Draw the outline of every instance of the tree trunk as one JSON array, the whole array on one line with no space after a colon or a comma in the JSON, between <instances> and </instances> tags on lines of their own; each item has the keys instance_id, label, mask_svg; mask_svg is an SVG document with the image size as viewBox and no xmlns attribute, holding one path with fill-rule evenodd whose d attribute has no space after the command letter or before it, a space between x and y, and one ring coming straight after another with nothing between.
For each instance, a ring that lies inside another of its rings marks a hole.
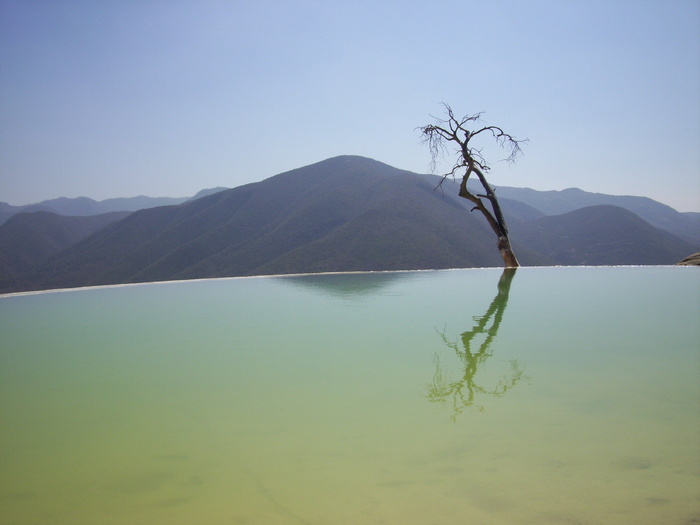
<instances>
[{"instance_id":1,"label":"tree trunk","mask_svg":"<svg viewBox=\"0 0 700 525\"><path fill-rule=\"evenodd\" d=\"M493 188L489 185L481 171L475 168L470 167L464 177L460 185L459 196L471 201L475 204L475 208L481 212L498 238L498 249L506 268L514 268L521 267L514 253L510 243L507 225ZM475 172L487 195L474 195L467 189L467 182L471 172ZM489 201L493 210L493 214L484 204L482 197Z\"/></svg>"},{"instance_id":2,"label":"tree trunk","mask_svg":"<svg viewBox=\"0 0 700 525\"><path fill-rule=\"evenodd\" d=\"M506 268L516 268L520 266L520 265L511 247L509 237L500 235L498 239L498 249L500 254L503 259Z\"/></svg>"}]
</instances>

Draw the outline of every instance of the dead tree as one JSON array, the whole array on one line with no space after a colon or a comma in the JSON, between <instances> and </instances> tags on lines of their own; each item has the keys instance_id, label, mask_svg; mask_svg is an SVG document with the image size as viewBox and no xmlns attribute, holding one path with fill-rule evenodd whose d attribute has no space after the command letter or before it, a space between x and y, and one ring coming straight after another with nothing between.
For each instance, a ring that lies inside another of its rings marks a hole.
<instances>
[{"instance_id":1,"label":"dead tree","mask_svg":"<svg viewBox=\"0 0 700 525\"><path fill-rule=\"evenodd\" d=\"M428 144L431 153L433 170L435 168L436 160L444 151L449 143L453 143L459 156L451 171L443 175L439 186L449 177L454 178L460 173L462 177L458 195L474 203L473 211L479 209L498 238L498 248L506 267L516 267L520 266L511 246L507 225L494 190L485 177L490 168L482 154L472 143L480 135L490 135L498 144L509 152L507 162L513 162L521 151L520 145L528 140L517 140L497 126L478 127L482 113L478 113L459 119L455 117L452 109L448 104L444 104L447 114L447 119L436 118L434 124L420 127L424 143ZM468 180L474 173L485 192L475 194L471 193L467 185Z\"/></svg>"}]
</instances>

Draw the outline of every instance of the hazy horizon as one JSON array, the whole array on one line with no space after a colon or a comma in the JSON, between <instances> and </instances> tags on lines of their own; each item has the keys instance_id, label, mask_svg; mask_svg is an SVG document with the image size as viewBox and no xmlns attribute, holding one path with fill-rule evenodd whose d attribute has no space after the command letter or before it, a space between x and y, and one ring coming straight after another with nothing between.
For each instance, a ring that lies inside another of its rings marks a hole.
<instances>
[{"instance_id":1,"label":"hazy horizon","mask_svg":"<svg viewBox=\"0 0 700 525\"><path fill-rule=\"evenodd\" d=\"M158 199L156 198L184 199L193 197L199 192L204 190L215 189L213 188L201 188L190 195L171 195L164 191L156 195L124 195L99 199L83 194L73 196L61 195L39 201L16 204L5 201L0 197L0 201L17 207L22 206L38 204L42 202L65 198L69 199L88 198L98 202L114 199L127 199L143 197ZM611 194L604 192L591 192L594 193L601 193L610 195L648 198L671 207L682 213L689 212L700 213L700 206L695 210L679 210L673 206L654 197L655 196L643 195L621 194ZM563 191L571 189L582 189L574 186L558 190L553 190L541 189L535 191ZM508 186L517 188L534 189L527 186ZM222 190L235 188L236 186L224 188ZM507 185L494 184L495 187ZM297 168L292 168L284 171L290 171ZM253 183L262 181L252 181Z\"/></svg>"}]
</instances>

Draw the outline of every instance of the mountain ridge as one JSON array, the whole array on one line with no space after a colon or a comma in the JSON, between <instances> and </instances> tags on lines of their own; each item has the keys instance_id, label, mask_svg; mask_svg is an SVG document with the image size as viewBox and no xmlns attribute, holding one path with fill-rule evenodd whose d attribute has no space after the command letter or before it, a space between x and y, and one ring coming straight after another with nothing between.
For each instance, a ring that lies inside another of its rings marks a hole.
<instances>
[{"instance_id":1,"label":"mountain ridge","mask_svg":"<svg viewBox=\"0 0 700 525\"><path fill-rule=\"evenodd\" d=\"M109 224L125 217L130 212L113 212L85 217L77 217L65 216L46 211L37 211L29 213L22 213L12 216L0 229L0 275L16 275L22 273L26 268L34 266L49 257L65 249Z\"/></svg>"},{"instance_id":2,"label":"mountain ridge","mask_svg":"<svg viewBox=\"0 0 700 525\"><path fill-rule=\"evenodd\" d=\"M218 192L179 204L138 210L108 224L21 272L0 277L0 292L21 290L228 276L335 271L429 269L502 265L493 235L482 216L470 212L470 204L456 195L452 181L444 186L444 192L435 190L437 177L415 174L365 157L341 156L285 172L261 181ZM553 218L525 203L502 197L501 202L510 223L515 249L523 265L563 264L580 264L583 256L589 264L609 264L603 249L596 248L596 239L604 239L610 224L595 218L605 212L609 221L620 221L626 226L607 241L609 251L614 249L621 264L635 264L645 246L628 242L641 236L660 264L673 264L698 248L651 225L633 213L615 206L581 212L575 220ZM586 251L580 252L578 262L551 248L563 234L556 229L558 222L570 229L585 229Z\"/></svg>"},{"instance_id":3,"label":"mountain ridge","mask_svg":"<svg viewBox=\"0 0 700 525\"><path fill-rule=\"evenodd\" d=\"M142 195L131 197L125 197L111 198L99 201L83 196L74 198L62 197L46 200L36 203L18 206L14 206L4 202L0 202L0 226L15 214L39 211L45 211L65 216L91 216L114 212L136 211L143 209L167 205L176 205L227 189L222 187L201 190L191 197L174 198L170 197L150 197Z\"/></svg>"},{"instance_id":4,"label":"mountain ridge","mask_svg":"<svg viewBox=\"0 0 700 525\"><path fill-rule=\"evenodd\" d=\"M700 245L700 214L679 212L671 207L647 197L623 195L612 195L588 192L577 188L569 188L562 190L539 191L528 188L498 187L497 192L498 196L525 203L547 215L558 215L570 212L585 207L608 204L617 206L631 211L655 227L666 230L692 244Z\"/></svg>"},{"instance_id":5,"label":"mountain ridge","mask_svg":"<svg viewBox=\"0 0 700 525\"><path fill-rule=\"evenodd\" d=\"M633 263L639 265L659 265L668 264L671 260L676 262L688 255L693 247L677 237L665 233L629 210L609 204L602 204L578 209L558 215L545 216L527 223L514 224L511 228L513 235L525 244L564 265L621 265Z\"/></svg>"},{"instance_id":6,"label":"mountain ridge","mask_svg":"<svg viewBox=\"0 0 700 525\"><path fill-rule=\"evenodd\" d=\"M534 211L547 215L557 215L585 207L603 204L611 204L630 210L654 226L665 230L695 245L700 245L700 212L680 212L667 205L648 197L625 195L614 195L586 191L573 187L562 190L544 190L494 185L500 200L508 199L512 213L526 204L530 209L526 212L527 218L534 218ZM200 190L195 196L178 198L142 196L106 199L102 201L97 201L87 197L68 198L61 197L23 206L13 206L0 201L0 226L14 214L38 211L47 211L68 216L86 216L116 211L135 211L152 207L179 204L228 189L223 187ZM380 162L364 157L345 155L336 158L363 159L373 162ZM435 181L436 187L442 177L433 175L421 175ZM470 187L475 187L479 191L475 181L470 181ZM444 182L450 184L449 179Z\"/></svg>"}]
</instances>

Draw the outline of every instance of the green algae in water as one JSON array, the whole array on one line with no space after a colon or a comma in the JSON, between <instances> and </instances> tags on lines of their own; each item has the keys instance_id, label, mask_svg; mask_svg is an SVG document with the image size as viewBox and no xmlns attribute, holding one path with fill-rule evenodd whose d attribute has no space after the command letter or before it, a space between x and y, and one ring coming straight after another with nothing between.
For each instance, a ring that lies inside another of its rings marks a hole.
<instances>
[{"instance_id":1,"label":"green algae in water","mask_svg":"<svg viewBox=\"0 0 700 525\"><path fill-rule=\"evenodd\" d=\"M0 523L8 524L404 523L496 523L689 523L700 516L700 327L700 275L694 268L524 268L511 275L494 270L335 275L186 282L0 298Z\"/></svg>"}]
</instances>

